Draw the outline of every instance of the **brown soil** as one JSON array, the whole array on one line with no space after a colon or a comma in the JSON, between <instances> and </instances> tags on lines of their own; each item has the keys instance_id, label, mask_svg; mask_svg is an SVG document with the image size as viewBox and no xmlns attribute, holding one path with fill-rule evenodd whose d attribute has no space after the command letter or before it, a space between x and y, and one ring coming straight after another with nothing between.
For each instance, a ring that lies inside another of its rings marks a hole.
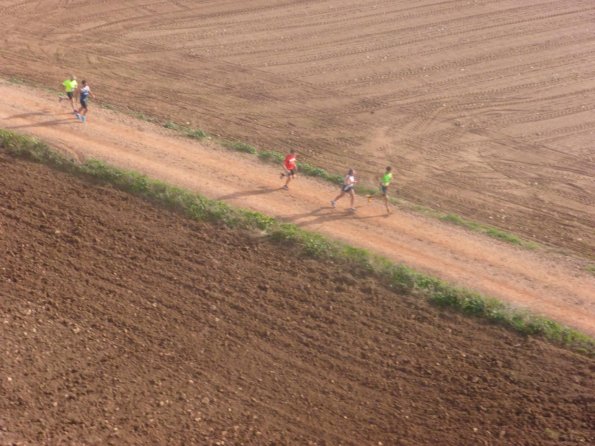
<instances>
[{"instance_id":1,"label":"brown soil","mask_svg":"<svg viewBox=\"0 0 595 446\"><path fill-rule=\"evenodd\" d=\"M195 126L279 151L298 146L309 161L337 172L354 165L369 183L388 162L397 168L400 193L406 198L504 228L534 240L571 250L595 259L595 163L593 141L595 94L595 34L592 27L595 16L595 3L591 0L509 0L389 1L367 0L283 1L255 0L198 2L192 1L105 0L88 5L70 2L6 0L0 3L0 74L20 76L56 88L70 71L88 79L102 101Z\"/></svg>"},{"instance_id":2,"label":"brown soil","mask_svg":"<svg viewBox=\"0 0 595 446\"><path fill-rule=\"evenodd\" d=\"M430 307L416 299L394 293L350 266L307 259L255 236L215 226L193 222L115 190L0 154L0 315L0 445L255 444L382 445L559 445L592 444L595 440L593 413L595 362L547 344Z\"/></svg>"}]
</instances>

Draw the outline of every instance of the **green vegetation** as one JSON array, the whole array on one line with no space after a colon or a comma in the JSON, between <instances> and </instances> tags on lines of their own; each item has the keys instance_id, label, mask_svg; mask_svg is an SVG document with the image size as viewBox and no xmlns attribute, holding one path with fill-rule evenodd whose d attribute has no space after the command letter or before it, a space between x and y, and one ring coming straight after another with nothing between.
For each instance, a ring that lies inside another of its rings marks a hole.
<instances>
[{"instance_id":1,"label":"green vegetation","mask_svg":"<svg viewBox=\"0 0 595 446\"><path fill-rule=\"evenodd\" d=\"M244 142L238 141L220 140L221 145L228 149L257 156L260 160L271 163L278 164L283 162L285 155L276 151L260 150L253 146ZM300 173L308 176L317 177L335 184L340 184L344 178L340 175L332 174L324 169L306 163L298 162ZM200 129L193 130L175 123L176 122L168 121L164 125L164 127L181 133L188 137L197 139L201 139L209 135Z\"/></svg>"},{"instance_id":2,"label":"green vegetation","mask_svg":"<svg viewBox=\"0 0 595 446\"><path fill-rule=\"evenodd\" d=\"M152 122L153 123L157 122L157 119L151 116L145 115L144 113L138 112L133 112L132 115L134 117L137 119L148 122ZM107 107L104 106L104 108L109 108L109 106Z\"/></svg>"},{"instance_id":3,"label":"green vegetation","mask_svg":"<svg viewBox=\"0 0 595 446\"><path fill-rule=\"evenodd\" d=\"M425 215L432 218L436 218L446 223L457 225L474 232L480 233L497 239L526 249L533 250L539 248L539 244L534 242L525 240L515 235L497 228L472 221L458 215L450 213L446 214L427 207L422 205L411 203L391 197L390 202L403 208L409 209L417 213Z\"/></svg>"},{"instance_id":4,"label":"green vegetation","mask_svg":"<svg viewBox=\"0 0 595 446\"><path fill-rule=\"evenodd\" d=\"M585 269L586 271L594 275L595 275L595 264L590 264L585 267Z\"/></svg>"},{"instance_id":5,"label":"green vegetation","mask_svg":"<svg viewBox=\"0 0 595 446\"><path fill-rule=\"evenodd\" d=\"M6 152L10 154L53 166L65 170L70 170L71 166L74 166L74 162L65 158L57 153L49 149L46 144L33 137L18 135L12 132L6 130L0 129L0 147L4 148Z\"/></svg>"},{"instance_id":6,"label":"green vegetation","mask_svg":"<svg viewBox=\"0 0 595 446\"><path fill-rule=\"evenodd\" d=\"M190 138L197 139L202 139L208 137L207 133L200 129L191 129L186 132L186 136Z\"/></svg>"},{"instance_id":7,"label":"green vegetation","mask_svg":"<svg viewBox=\"0 0 595 446\"><path fill-rule=\"evenodd\" d=\"M35 138L20 136L8 131L0 130L0 147L10 154L50 165L75 174L110 183L116 187L178 211L193 219L222 223L230 227L257 230L273 241L281 241L302 250L304 254L327 260L346 262L357 266L360 271L373 274L391 288L403 293L419 296L438 306L451 309L507 327L525 335L538 336L592 357L595 353L595 339L550 320L511 308L499 301L468 290L456 287L430 276L419 273L402 264L395 264L385 258L370 253L301 229L294 225L282 223L272 218L256 212L233 208L221 202L205 198L191 192L149 178L143 175L109 166L102 162L93 160L80 164L62 157Z\"/></svg>"},{"instance_id":8,"label":"green vegetation","mask_svg":"<svg viewBox=\"0 0 595 446\"><path fill-rule=\"evenodd\" d=\"M260 160L272 163L279 164L283 162L284 160L284 155L278 152L270 151L258 151L257 155Z\"/></svg>"},{"instance_id":9,"label":"green vegetation","mask_svg":"<svg viewBox=\"0 0 595 446\"><path fill-rule=\"evenodd\" d=\"M299 168L301 173L310 176L317 177L335 184L341 184L343 181L343 177L344 176L330 173L322 168L316 167L306 163L298 163Z\"/></svg>"},{"instance_id":10,"label":"green vegetation","mask_svg":"<svg viewBox=\"0 0 595 446\"><path fill-rule=\"evenodd\" d=\"M11 77L7 79L8 82L16 85L21 85L25 84L25 82L24 80L20 78L15 76L11 76Z\"/></svg>"},{"instance_id":11,"label":"green vegetation","mask_svg":"<svg viewBox=\"0 0 595 446\"><path fill-rule=\"evenodd\" d=\"M255 155L261 160L267 162L275 164L281 164L286 156L278 152L273 151L259 150L253 146L239 141L222 141L221 144L228 149L250 154ZM329 182L336 184L341 184L343 180L343 176L330 173L324 169L306 163L298 162L299 171L300 173L308 176L317 177Z\"/></svg>"},{"instance_id":12,"label":"green vegetation","mask_svg":"<svg viewBox=\"0 0 595 446\"><path fill-rule=\"evenodd\" d=\"M223 141L222 143L224 147L233 150L245 153L253 154L257 154L257 149L254 147L248 144L242 142L236 141Z\"/></svg>"},{"instance_id":13,"label":"green vegetation","mask_svg":"<svg viewBox=\"0 0 595 446\"><path fill-rule=\"evenodd\" d=\"M181 126L171 121L167 121L163 126L166 128L182 133L185 136L194 139L200 140L209 137L207 133L200 129L196 129L185 126Z\"/></svg>"},{"instance_id":14,"label":"green vegetation","mask_svg":"<svg viewBox=\"0 0 595 446\"><path fill-rule=\"evenodd\" d=\"M180 130L180 126L174 122L170 121L166 121L163 125L165 128L173 130Z\"/></svg>"},{"instance_id":15,"label":"green vegetation","mask_svg":"<svg viewBox=\"0 0 595 446\"><path fill-rule=\"evenodd\" d=\"M538 244L528 241L522 239L513 234L506 232L494 227L481 224L468 220L458 215L449 213L450 214L440 214L438 217L441 221L451 223L479 233L485 234L491 237L529 249L534 249L538 248Z\"/></svg>"}]
</instances>

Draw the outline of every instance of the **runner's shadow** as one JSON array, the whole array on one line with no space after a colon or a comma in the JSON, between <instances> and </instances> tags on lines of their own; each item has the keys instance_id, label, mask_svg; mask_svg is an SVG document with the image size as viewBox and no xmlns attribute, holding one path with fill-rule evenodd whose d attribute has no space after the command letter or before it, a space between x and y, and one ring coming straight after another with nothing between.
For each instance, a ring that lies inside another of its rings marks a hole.
<instances>
[{"instance_id":1,"label":"runner's shadow","mask_svg":"<svg viewBox=\"0 0 595 446\"><path fill-rule=\"evenodd\" d=\"M297 214L282 218L282 220L291 222L300 227L303 227L332 221L341 220L349 218L357 220L366 220L386 216L385 214L366 216L358 216L356 211L355 213L347 209L341 210L327 206L329 207L321 207L310 212L301 214ZM315 217L306 221L298 221L309 217Z\"/></svg>"},{"instance_id":2,"label":"runner's shadow","mask_svg":"<svg viewBox=\"0 0 595 446\"><path fill-rule=\"evenodd\" d=\"M58 119L54 120L47 121L31 124L20 125L16 126L6 127L8 129L16 129L34 127L42 127L59 125L76 122L72 120L74 119Z\"/></svg>"},{"instance_id":3,"label":"runner's shadow","mask_svg":"<svg viewBox=\"0 0 595 446\"><path fill-rule=\"evenodd\" d=\"M48 115L48 113L46 112L27 112L29 113L25 113L9 116L3 119L14 119L25 118L33 116Z\"/></svg>"},{"instance_id":4,"label":"runner's shadow","mask_svg":"<svg viewBox=\"0 0 595 446\"><path fill-rule=\"evenodd\" d=\"M232 199L242 197L248 196L261 195L270 193L284 189L282 187L278 188L270 188L262 186L258 189L254 190L239 192L234 193L219 197L218 200Z\"/></svg>"}]
</instances>

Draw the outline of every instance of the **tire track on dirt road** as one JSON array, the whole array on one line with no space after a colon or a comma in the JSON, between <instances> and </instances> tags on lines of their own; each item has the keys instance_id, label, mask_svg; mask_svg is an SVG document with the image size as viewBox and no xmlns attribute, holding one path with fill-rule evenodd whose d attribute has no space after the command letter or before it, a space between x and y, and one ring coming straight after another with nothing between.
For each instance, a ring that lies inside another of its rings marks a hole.
<instances>
[{"instance_id":1,"label":"tire track on dirt road","mask_svg":"<svg viewBox=\"0 0 595 446\"><path fill-rule=\"evenodd\" d=\"M290 192L279 190L278 167L260 164L255 158L221 149L207 140L204 144L181 138L164 128L92 106L88 124L82 125L71 116L66 105L57 103L53 95L32 88L0 82L0 127L36 136L53 146L80 159L96 158L125 169L130 169L241 207L253 209L297 225L370 250L457 284L494 296L515 306L523 307L595 335L595 278L581 271L574 259L547 252L528 252L430 219L398 211L386 218L380 203L364 204L360 197L356 216L330 208L329 201L336 193L336 188L318 180L302 177L293 183Z\"/></svg>"}]
</instances>

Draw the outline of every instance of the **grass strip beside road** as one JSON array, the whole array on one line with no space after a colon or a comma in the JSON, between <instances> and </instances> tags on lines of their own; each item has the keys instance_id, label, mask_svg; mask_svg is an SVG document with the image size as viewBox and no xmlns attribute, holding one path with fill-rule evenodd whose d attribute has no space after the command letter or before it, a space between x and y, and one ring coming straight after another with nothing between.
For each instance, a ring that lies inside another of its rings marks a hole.
<instances>
[{"instance_id":1,"label":"grass strip beside road","mask_svg":"<svg viewBox=\"0 0 595 446\"><path fill-rule=\"evenodd\" d=\"M138 173L120 169L96 160L89 160L82 164L66 158L51 149L44 143L35 138L18 135L12 132L0 129L0 147L11 155L42 163L73 174L105 182L123 190L179 212L195 220L221 223L233 228L256 230L273 241L293 245L307 255L327 261L344 262L353 266L362 273L374 275L391 288L398 292L411 294L426 299L433 304L504 326L521 334L539 337L591 357L595 357L595 340L587 335L546 318L513 308L497 300L472 291L454 286L439 279L418 272L402 264L396 264L381 256L371 253L366 250L335 241L316 233L306 231L292 224L287 224L257 212L232 207L223 202L209 199L194 193L148 177Z\"/></svg>"},{"instance_id":2,"label":"grass strip beside road","mask_svg":"<svg viewBox=\"0 0 595 446\"><path fill-rule=\"evenodd\" d=\"M273 164L281 164L284 160L285 155L275 151L271 151L261 150L251 145L241 141L220 139L216 138L215 140L228 149L239 152L257 156L260 160ZM330 173L324 169L302 162L298 162L299 172L308 176L317 177L335 184L341 184L343 180L343 176ZM163 126L167 128L175 131L187 137L194 139L201 139L208 138L213 139L207 133L200 129L195 129L168 121ZM360 188L359 192L364 193L369 193L369 189Z\"/></svg>"},{"instance_id":3,"label":"grass strip beside road","mask_svg":"<svg viewBox=\"0 0 595 446\"><path fill-rule=\"evenodd\" d=\"M436 215L441 221L457 225L468 229L472 231L481 233L497 239L506 242L522 247L533 250L539 247L538 243L524 240L515 235L491 226L480 224L466 219L455 214L450 213Z\"/></svg>"}]
</instances>

